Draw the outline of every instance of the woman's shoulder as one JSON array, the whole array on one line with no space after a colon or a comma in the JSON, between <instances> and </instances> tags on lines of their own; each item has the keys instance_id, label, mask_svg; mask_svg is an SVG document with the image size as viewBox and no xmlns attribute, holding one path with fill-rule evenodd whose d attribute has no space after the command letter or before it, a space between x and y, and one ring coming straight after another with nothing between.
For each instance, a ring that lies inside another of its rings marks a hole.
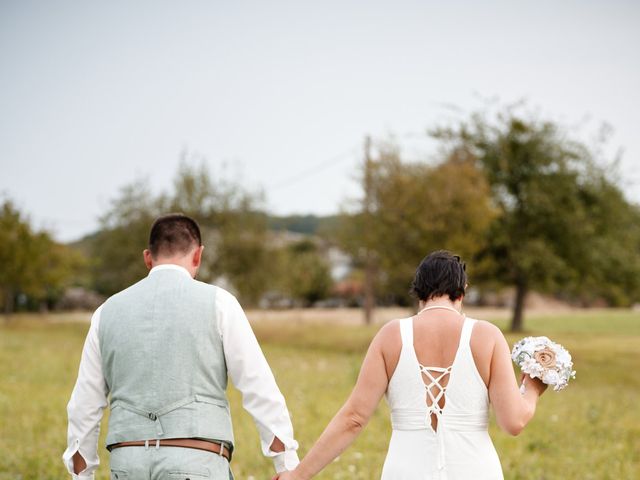
<instances>
[{"instance_id":1,"label":"woman's shoulder","mask_svg":"<svg viewBox=\"0 0 640 480\"><path fill-rule=\"evenodd\" d=\"M488 348L492 351L494 344L504 338L502 331L493 323L485 320L471 319L475 321L471 338L472 349L474 345L481 348L484 350Z\"/></svg>"},{"instance_id":2,"label":"woman's shoulder","mask_svg":"<svg viewBox=\"0 0 640 480\"><path fill-rule=\"evenodd\" d=\"M398 337L399 339L400 335L401 323L403 319L394 319L385 323L378 331L375 338L379 338L382 340Z\"/></svg>"},{"instance_id":3,"label":"woman's shoulder","mask_svg":"<svg viewBox=\"0 0 640 480\"><path fill-rule=\"evenodd\" d=\"M394 354L402 344L402 340L401 325L412 317L400 318L391 320L387 322L379 329L371 344L375 344L387 354Z\"/></svg>"},{"instance_id":4,"label":"woman's shoulder","mask_svg":"<svg viewBox=\"0 0 640 480\"><path fill-rule=\"evenodd\" d=\"M475 321L474 332L491 336L502 335L501 330L494 323L484 320L477 319L468 317L469 320Z\"/></svg>"},{"instance_id":5,"label":"woman's shoulder","mask_svg":"<svg viewBox=\"0 0 640 480\"><path fill-rule=\"evenodd\" d=\"M403 318L397 318L389 321L384 324L377 332L376 337L380 337L383 339L389 339L393 340L401 338L401 333L402 325L405 324L405 325L414 317L407 317Z\"/></svg>"}]
</instances>

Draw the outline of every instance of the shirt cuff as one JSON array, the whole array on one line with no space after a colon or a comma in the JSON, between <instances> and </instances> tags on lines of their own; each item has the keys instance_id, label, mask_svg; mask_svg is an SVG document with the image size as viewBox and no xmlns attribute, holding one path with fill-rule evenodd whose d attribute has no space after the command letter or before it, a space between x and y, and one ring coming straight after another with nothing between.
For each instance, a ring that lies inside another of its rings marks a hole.
<instances>
[{"instance_id":1,"label":"shirt cuff","mask_svg":"<svg viewBox=\"0 0 640 480\"><path fill-rule=\"evenodd\" d=\"M71 477L72 475L72 480L94 480L95 477L93 473L86 474L82 473L78 474L73 474L72 472Z\"/></svg>"},{"instance_id":2,"label":"shirt cuff","mask_svg":"<svg viewBox=\"0 0 640 480\"><path fill-rule=\"evenodd\" d=\"M88 464L84 471L78 474L73 473L73 462L72 458L75 453L79 451L79 440L76 439L67 449L63 454L63 461L67 469L73 480L94 480L95 476L95 465L89 472L89 466Z\"/></svg>"},{"instance_id":3,"label":"shirt cuff","mask_svg":"<svg viewBox=\"0 0 640 480\"><path fill-rule=\"evenodd\" d=\"M296 450L288 450L273 457L274 467L277 473L280 473L284 471L289 471L293 470L297 467L300 462Z\"/></svg>"}]
</instances>

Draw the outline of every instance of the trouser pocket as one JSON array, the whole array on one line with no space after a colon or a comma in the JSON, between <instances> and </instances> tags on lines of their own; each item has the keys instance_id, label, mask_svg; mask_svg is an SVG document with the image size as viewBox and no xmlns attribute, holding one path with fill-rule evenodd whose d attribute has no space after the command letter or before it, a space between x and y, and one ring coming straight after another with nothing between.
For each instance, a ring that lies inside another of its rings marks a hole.
<instances>
[{"instance_id":1,"label":"trouser pocket","mask_svg":"<svg viewBox=\"0 0 640 480\"><path fill-rule=\"evenodd\" d=\"M122 470L113 470L112 468L110 479L113 480L128 480L129 476L127 472Z\"/></svg>"},{"instance_id":2,"label":"trouser pocket","mask_svg":"<svg viewBox=\"0 0 640 480\"><path fill-rule=\"evenodd\" d=\"M191 472L175 471L168 474L168 480L196 480L211 479L209 473L197 472Z\"/></svg>"}]
</instances>

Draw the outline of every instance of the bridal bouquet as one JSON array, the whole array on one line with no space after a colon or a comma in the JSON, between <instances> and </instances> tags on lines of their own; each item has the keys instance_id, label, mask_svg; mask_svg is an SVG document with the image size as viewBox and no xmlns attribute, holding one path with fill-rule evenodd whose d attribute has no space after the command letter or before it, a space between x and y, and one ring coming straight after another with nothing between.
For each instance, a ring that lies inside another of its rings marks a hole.
<instances>
[{"instance_id":1,"label":"bridal bouquet","mask_svg":"<svg viewBox=\"0 0 640 480\"><path fill-rule=\"evenodd\" d=\"M570 378L575 378L575 372L573 368L572 358L569 352L563 347L544 336L538 337L525 337L514 345L512 352L512 360L521 368L522 372L533 378L540 378L544 384L553 386L554 391L559 391L566 387ZM524 383L521 387L521 391L524 391Z\"/></svg>"}]
</instances>

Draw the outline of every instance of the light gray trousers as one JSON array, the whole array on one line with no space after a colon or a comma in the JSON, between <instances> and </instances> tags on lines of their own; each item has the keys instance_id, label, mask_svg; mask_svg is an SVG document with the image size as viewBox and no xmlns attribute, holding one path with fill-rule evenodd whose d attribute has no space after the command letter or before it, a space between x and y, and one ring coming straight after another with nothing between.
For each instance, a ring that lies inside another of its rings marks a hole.
<instances>
[{"instance_id":1,"label":"light gray trousers","mask_svg":"<svg viewBox=\"0 0 640 480\"><path fill-rule=\"evenodd\" d=\"M111 480L234 480L227 459L215 453L188 448L162 446L158 448L151 442L148 448L143 446L137 447L131 446L114 449L110 455Z\"/></svg>"}]
</instances>

